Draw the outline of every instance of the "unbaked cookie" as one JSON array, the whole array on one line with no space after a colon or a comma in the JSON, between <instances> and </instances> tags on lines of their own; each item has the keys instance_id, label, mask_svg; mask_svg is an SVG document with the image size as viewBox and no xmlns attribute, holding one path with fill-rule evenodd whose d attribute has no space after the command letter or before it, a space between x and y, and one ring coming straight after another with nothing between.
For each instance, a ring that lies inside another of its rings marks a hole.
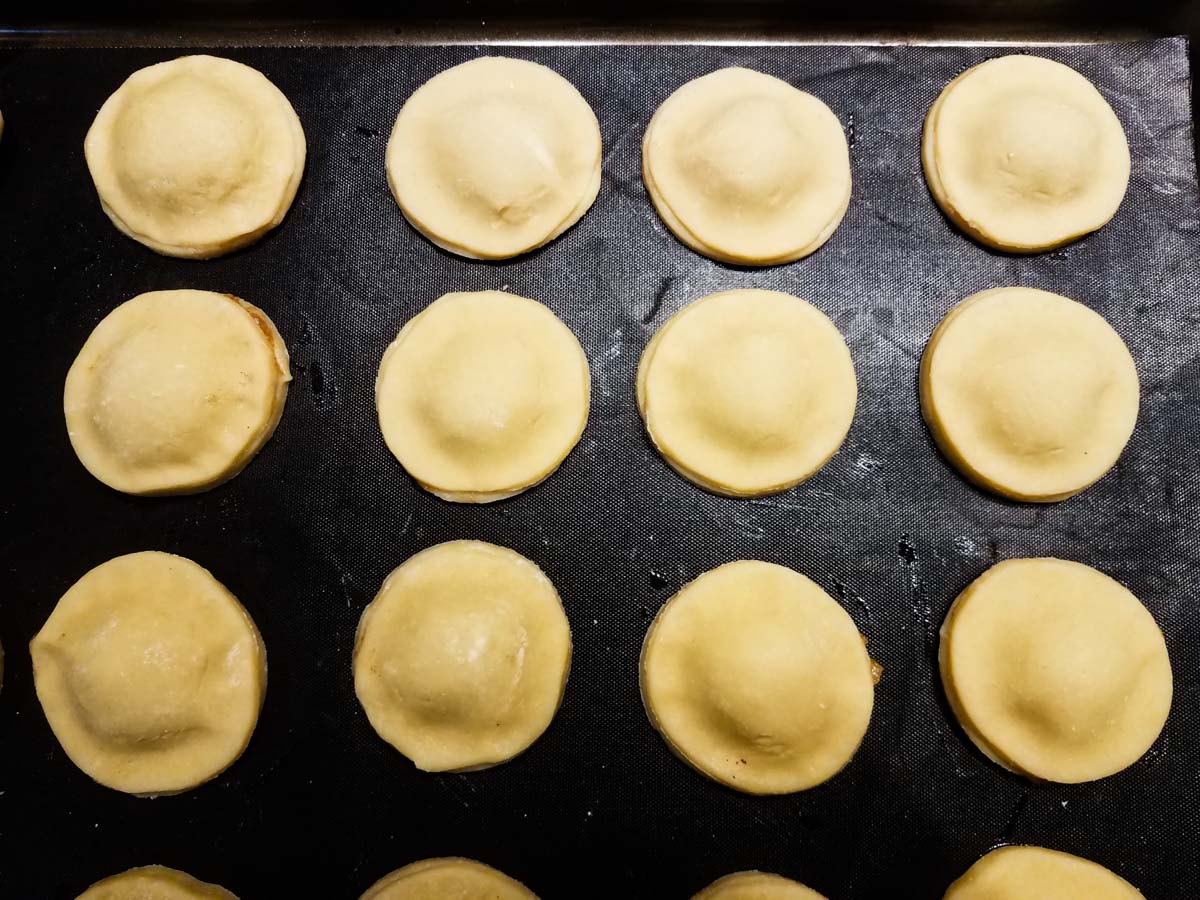
<instances>
[{"instance_id":1,"label":"unbaked cookie","mask_svg":"<svg viewBox=\"0 0 1200 900\"><path fill-rule=\"evenodd\" d=\"M944 212L967 233L986 245L1008 251L1035 252L1060 246L1101 227L1112 218L1124 197L1130 173L1129 147L1120 122L1106 100L1087 79L1069 67L1045 58L1011 54L969 68L945 88L925 117L922 161L931 193Z\"/></svg>"},{"instance_id":2,"label":"unbaked cookie","mask_svg":"<svg viewBox=\"0 0 1200 900\"><path fill-rule=\"evenodd\" d=\"M662 608L647 634L641 657L641 691L649 718L677 754L703 774L735 789L756 794L783 794L810 788L831 778L851 760L866 732L872 711L876 672L861 636L848 614L808 578L782 566L756 561L740 561L720 566L689 583Z\"/></svg>"},{"instance_id":3,"label":"unbaked cookie","mask_svg":"<svg viewBox=\"0 0 1200 900\"><path fill-rule=\"evenodd\" d=\"M219 775L242 754L255 727L266 688L266 653L256 626L238 600L206 570L188 559L151 550L117 557L89 571L65 593L30 646L37 694L52 730L73 762L96 781L118 791L145 796L179 793Z\"/></svg>"},{"instance_id":4,"label":"unbaked cookie","mask_svg":"<svg viewBox=\"0 0 1200 900\"><path fill-rule=\"evenodd\" d=\"M1172 701L1172 671L1162 632L1149 611L1124 586L1086 565L1049 558L1005 560L985 572L955 600L942 628L939 658L942 680L951 706L968 736L986 755L1005 768L1036 779L1064 783L1092 781L1118 772L1133 764L1150 748L1165 724Z\"/></svg>"},{"instance_id":5,"label":"unbaked cookie","mask_svg":"<svg viewBox=\"0 0 1200 900\"><path fill-rule=\"evenodd\" d=\"M68 433L76 454L91 474L114 489L133 494L173 494L203 491L227 480L241 471L272 435L282 414L290 375L288 350L272 322L261 309L230 295L193 289L145 293L117 307L97 325L70 369L64 389L64 409Z\"/></svg>"},{"instance_id":6,"label":"unbaked cookie","mask_svg":"<svg viewBox=\"0 0 1200 900\"><path fill-rule=\"evenodd\" d=\"M522 884L493 868L473 860L462 858L437 858L423 860L401 868L384 877L365 892L359 900L462 900L537 900L536 896Z\"/></svg>"},{"instance_id":7,"label":"unbaked cookie","mask_svg":"<svg viewBox=\"0 0 1200 900\"><path fill-rule=\"evenodd\" d=\"M1143 900L1143 895L1132 885L1111 871L1091 861L1065 853L1032 846L1006 846L988 853L967 870L946 892L943 900L1073 900Z\"/></svg>"},{"instance_id":8,"label":"unbaked cookie","mask_svg":"<svg viewBox=\"0 0 1200 900\"><path fill-rule=\"evenodd\" d=\"M132 869L104 879L88 888L77 900L237 900L235 895L221 887L213 884L202 882L183 872L162 866L152 865Z\"/></svg>"},{"instance_id":9,"label":"unbaked cookie","mask_svg":"<svg viewBox=\"0 0 1200 900\"><path fill-rule=\"evenodd\" d=\"M829 238L842 219L850 200L851 178L848 145L839 120L822 101L774 77L743 68L725 68L690 81L674 92L655 112L643 139L643 177L648 193L665 224L686 245L707 257L734 264L769 265L793 261L814 252Z\"/></svg>"},{"instance_id":10,"label":"unbaked cookie","mask_svg":"<svg viewBox=\"0 0 1200 900\"><path fill-rule=\"evenodd\" d=\"M357 633L353 664L356 693L377 733L424 771L460 771L484 768L509 760L530 746L547 728L561 701L570 665L571 639L568 621L553 585L535 564L513 551L484 542L463 540L440 544L414 555L389 575L373 602L364 610Z\"/></svg>"},{"instance_id":11,"label":"unbaked cookie","mask_svg":"<svg viewBox=\"0 0 1200 900\"><path fill-rule=\"evenodd\" d=\"M445 501L484 503L505 499L534 486L553 473L582 436L590 404L590 379L587 359L576 337L545 305L529 299L497 291L446 294L408 322L382 357L376 384L376 400L380 426L388 448L420 485Z\"/></svg>"},{"instance_id":12,"label":"unbaked cookie","mask_svg":"<svg viewBox=\"0 0 1200 900\"><path fill-rule=\"evenodd\" d=\"M799 883L778 875L756 871L743 871L722 877L695 895L692 900L826 900L823 896Z\"/></svg>"},{"instance_id":13,"label":"unbaked cookie","mask_svg":"<svg viewBox=\"0 0 1200 900\"><path fill-rule=\"evenodd\" d=\"M246 246L280 224L294 199L305 166L306 144L301 124L287 98L259 71L232 60L197 54L153 65L133 73L100 109L85 139L85 156L104 211L122 232L163 255L207 259Z\"/></svg>"},{"instance_id":14,"label":"unbaked cookie","mask_svg":"<svg viewBox=\"0 0 1200 900\"><path fill-rule=\"evenodd\" d=\"M399 113L386 150L387 177L396 200L407 220L439 247L470 259L497 259L516 256L549 242L578 221L596 199L601 179L601 136L594 112L571 83L545 66L519 59L482 57L441 72L412 94Z\"/></svg>"},{"instance_id":15,"label":"unbaked cookie","mask_svg":"<svg viewBox=\"0 0 1200 900\"><path fill-rule=\"evenodd\" d=\"M637 375L637 402L651 440L670 465L688 479L710 491L731 496L759 496L787 490L811 476L828 461L842 443L851 425L857 400L857 383L849 350L836 326L814 306L789 294L762 290L739 290L711 294L681 309L658 330L643 353Z\"/></svg>"},{"instance_id":16,"label":"unbaked cookie","mask_svg":"<svg viewBox=\"0 0 1200 900\"><path fill-rule=\"evenodd\" d=\"M920 373L921 410L940 449L969 480L1012 499L1041 502L1057 501L1072 496L1098 480L1114 465L1132 434L1139 408L1139 380L1134 362L1123 340L1102 317L1085 306L1060 295L1025 287L1005 287L974 294L955 307L935 330L923 356Z\"/></svg>"}]
</instances>

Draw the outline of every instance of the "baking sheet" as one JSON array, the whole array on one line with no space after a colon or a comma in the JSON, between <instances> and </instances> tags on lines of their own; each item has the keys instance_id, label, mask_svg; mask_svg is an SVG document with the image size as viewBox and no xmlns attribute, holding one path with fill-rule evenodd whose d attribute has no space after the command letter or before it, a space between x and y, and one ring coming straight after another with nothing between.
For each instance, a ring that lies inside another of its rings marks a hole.
<instances>
[{"instance_id":1,"label":"baking sheet","mask_svg":"<svg viewBox=\"0 0 1200 900\"><path fill-rule=\"evenodd\" d=\"M1115 220L1094 236L1054 252L1021 259L984 250L958 234L932 204L919 169L919 134L924 111L954 74L1012 47L418 47L216 50L261 69L290 97L305 127L310 157L298 197L284 225L253 248L207 263L162 258L118 234L100 210L82 156L82 138L97 108L132 70L178 54L156 49L0 50L0 280L5 308L6 486L0 494L0 634L7 652L0 702L0 897L69 899L98 878L151 861L177 867L251 897L354 897L390 869L433 854L477 857L523 880L544 898L685 898L719 875L750 867L782 872L836 898L935 897L976 858L1000 842L1031 842L1074 852L1112 867L1155 900L1200 896L1200 693L1197 689L1200 452L1199 223L1185 40L1121 44L1036 47L1031 51L1072 64L1097 84L1125 124L1134 160L1129 192ZM89 568L117 554L153 548L184 554L211 569L249 608L269 649L270 681L261 721L245 756L216 781L179 797L141 801L94 785L59 749L35 700L26 646L64 590ZM676 760L646 722L637 690L637 657L648 620L676 589L705 570L737 558L764 558L805 572L846 606L885 669L870 730L859 754L840 776L809 792L781 798L746 797L709 782ZM1094 565L1131 587L1163 624L1177 677L1175 707L1160 743L1131 770L1089 786L1034 785L985 761L954 724L936 681L936 632L953 596L997 559L1055 554ZM357 618L388 572L417 550L456 537L510 545L542 566L562 593L576 650L563 708L544 737L512 763L470 775L423 775L374 734L353 695L349 665ZM1029 284L1078 298L1105 315L1131 347L1143 382L1141 420L1117 468L1085 494L1050 507L1007 503L966 485L936 452L918 414L918 355L936 322L968 293L1003 284ZM296 376L278 434L234 481L198 497L141 499L116 494L89 477L70 450L59 405L64 374L91 329L115 305L142 291L182 287L230 291L266 309L289 344ZM857 418L842 451L807 484L779 496L746 502L709 496L676 477L645 440L632 397L637 356L653 331L682 305L712 291L747 286L788 290L819 305L844 331L861 381ZM445 291L501 288L544 301L578 334L591 360L594 404L582 443L543 486L486 508L448 505L420 491L385 449L374 416L372 385L381 353L405 321ZM406 225L387 189L381 162L389 130L404 97L440 69L488 52L539 60L570 78L598 112L604 139L604 182L593 210L551 246L508 263L473 263L441 252ZM845 123L856 185L845 221L825 246L809 259L762 271L723 266L689 252L660 225L640 183L641 130L658 104L684 81L724 65L746 65L780 76L825 100Z\"/></svg>"}]
</instances>

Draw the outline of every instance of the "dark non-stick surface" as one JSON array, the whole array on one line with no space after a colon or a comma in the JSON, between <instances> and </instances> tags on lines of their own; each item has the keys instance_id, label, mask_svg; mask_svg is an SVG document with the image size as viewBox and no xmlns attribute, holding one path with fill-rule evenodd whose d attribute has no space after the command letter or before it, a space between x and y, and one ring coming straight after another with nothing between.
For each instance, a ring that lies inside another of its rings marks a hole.
<instances>
[{"instance_id":1,"label":"dark non-stick surface","mask_svg":"<svg viewBox=\"0 0 1200 900\"><path fill-rule=\"evenodd\" d=\"M1001 842L1032 842L1084 855L1115 869L1155 900L1200 897L1200 692L1197 688L1200 560L1200 302L1196 261L1200 232L1184 41L1034 49L1075 66L1097 84L1125 124L1134 162L1128 195L1112 224L1070 247L1025 259L995 254L960 236L932 204L919 169L920 122L942 86L966 66L1006 51L989 47L507 47L499 52L548 63L576 84L600 115L605 179L594 209L550 247L501 265L470 262L439 251L404 223L385 185L382 152L402 100L436 71L486 52L479 48L271 49L227 53L264 71L292 100L308 135L307 173L286 223L255 247L206 263L162 258L118 234L100 210L82 156L82 138L97 108L133 69L176 55L162 50L6 50L0 54L0 268L8 410L0 514L0 634L7 652L0 704L0 897L69 899L99 877L151 861L181 868L252 898L353 898L384 873L421 857L464 854L498 866L549 898L684 898L720 875L746 867L780 871L837 898L934 898L977 857ZM185 555L210 568L249 608L268 646L270 681L263 715L246 755L216 781L177 797L142 801L97 786L71 764L54 739L34 695L26 646L65 589L88 569L116 555L152 547ZM885 669L870 730L856 759L829 784L786 798L753 798L716 786L678 762L646 722L637 688L638 651L651 616L676 589L705 570L737 558L765 558L803 571L846 606ZM1178 681L1166 734L1142 762L1102 782L1072 787L1034 784L998 769L973 748L950 718L935 675L936 630L955 595L997 559L1048 554L1095 565L1133 589L1164 626ZM542 565L560 591L574 632L575 659L562 710L541 740L512 763L470 775L423 775L374 734L352 693L350 659L357 618L388 572L417 550L456 537L509 545ZM1104 314L1131 346L1143 383L1140 423L1118 467L1081 496L1050 506L1008 504L966 485L936 452L918 414L917 359L933 326L960 299L983 288L1027 283L1078 298ZM113 306L143 291L183 286L233 292L265 308L289 343L296 375L278 434L233 482L200 496L166 499L123 497L92 479L71 453L59 405L65 372L92 328ZM813 301L844 331L860 378L860 404L848 441L830 464L799 489L759 501L716 498L679 479L647 444L632 400L635 363L649 335L679 307L712 291L745 286L780 288ZM594 384L591 418L580 445L547 483L508 502L484 507L448 505L420 491L385 449L375 421L372 386L381 352L408 318L446 291L501 288L544 301L577 333L590 357ZM645 121L684 80L735 63L774 73L826 100L849 134L856 186L844 223L815 256L777 269L739 270L703 259L678 244L657 220L640 181L639 146Z\"/></svg>"}]
</instances>

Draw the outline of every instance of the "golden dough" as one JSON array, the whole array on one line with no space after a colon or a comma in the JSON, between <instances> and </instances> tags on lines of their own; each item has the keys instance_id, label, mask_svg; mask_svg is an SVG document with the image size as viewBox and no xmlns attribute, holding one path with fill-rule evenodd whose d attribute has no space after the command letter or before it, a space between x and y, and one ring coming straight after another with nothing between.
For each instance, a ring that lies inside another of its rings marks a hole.
<instances>
[{"instance_id":1,"label":"golden dough","mask_svg":"<svg viewBox=\"0 0 1200 900\"><path fill-rule=\"evenodd\" d=\"M921 410L940 449L969 480L1012 499L1041 502L1057 501L1076 494L1102 477L1114 465L1133 431L1140 403L1137 369L1123 340L1101 316L1069 298L1032 288L1008 287L985 291L969 297L952 310L933 333L920 364Z\"/></svg>"},{"instance_id":2,"label":"golden dough","mask_svg":"<svg viewBox=\"0 0 1200 900\"><path fill-rule=\"evenodd\" d=\"M731 496L759 496L787 490L811 476L830 459L844 440L853 419L858 389L849 350L837 328L823 313L801 299L776 291L740 290L711 294L681 309L659 329L643 353L637 375L637 402L650 438L668 463L685 477L707 490Z\"/></svg>"},{"instance_id":3,"label":"golden dough","mask_svg":"<svg viewBox=\"0 0 1200 900\"><path fill-rule=\"evenodd\" d=\"M100 109L84 141L85 156L104 211L121 231L162 255L207 259L246 246L280 224L290 207L302 177L307 147L301 124L287 98L261 72L232 60L197 54L146 67L132 74Z\"/></svg>"},{"instance_id":4,"label":"golden dough","mask_svg":"<svg viewBox=\"0 0 1200 900\"><path fill-rule=\"evenodd\" d=\"M657 110L646 129L643 144L643 177L648 193L665 224L684 244L707 257L734 264L771 265L795 260L814 252L829 238L842 219L850 200L851 178L848 145L839 120L823 102L777 78L744 68L725 68L690 81L674 92Z\"/></svg>"},{"instance_id":5,"label":"golden dough","mask_svg":"<svg viewBox=\"0 0 1200 900\"><path fill-rule=\"evenodd\" d=\"M1068 66L1044 58L1012 54L985 62L963 72L944 89L926 116L923 141L923 165L932 196L945 213L968 234L990 247L1017 252L1035 252L1060 246L1099 228L1112 218L1124 197L1130 173L1130 155L1124 131L1110 105L1088 80Z\"/></svg>"},{"instance_id":6,"label":"golden dough","mask_svg":"<svg viewBox=\"0 0 1200 900\"><path fill-rule=\"evenodd\" d=\"M797 882L778 875L756 871L743 871L722 877L695 895L691 900L826 900L823 896Z\"/></svg>"},{"instance_id":7,"label":"golden dough","mask_svg":"<svg viewBox=\"0 0 1200 900\"><path fill-rule=\"evenodd\" d=\"M493 868L473 860L462 858L436 858L419 861L392 872L376 883L361 896L360 900L476 900L537 900L536 896L522 884Z\"/></svg>"},{"instance_id":8,"label":"golden dough","mask_svg":"<svg viewBox=\"0 0 1200 900\"><path fill-rule=\"evenodd\" d=\"M601 179L601 136L594 112L572 84L547 67L520 59L482 57L441 72L412 94L399 113L387 147L386 166L390 188L406 219L437 246L470 259L511 258L549 242L578 221L596 199Z\"/></svg>"},{"instance_id":9,"label":"golden dough","mask_svg":"<svg viewBox=\"0 0 1200 900\"><path fill-rule=\"evenodd\" d=\"M1163 634L1152 616L1133 594L1111 578L1087 566L1051 558L1005 560L985 572L954 601L942 629L939 658L942 680L951 706L968 736L985 754L1004 767L1038 780L1076 784L1105 777L1129 767L1149 749L1165 725L1172 699L1172 672Z\"/></svg>"},{"instance_id":10,"label":"golden dough","mask_svg":"<svg viewBox=\"0 0 1200 900\"><path fill-rule=\"evenodd\" d=\"M424 771L460 771L484 768L509 760L530 746L547 729L561 701L570 665L571 639L568 621L553 585L535 564L509 549L477 541L451 541L416 554L389 575L373 602L363 611L354 652L354 687L374 729Z\"/></svg>"},{"instance_id":11,"label":"golden dough","mask_svg":"<svg viewBox=\"0 0 1200 900\"><path fill-rule=\"evenodd\" d=\"M590 406L590 378L586 356L574 335L547 307L535 301L500 291L446 294L408 322L382 357L376 384L376 400L380 426L389 449L421 486L443 499L456 502L484 503L508 498L538 484L555 471L581 437Z\"/></svg>"},{"instance_id":12,"label":"golden dough","mask_svg":"<svg viewBox=\"0 0 1200 900\"><path fill-rule=\"evenodd\" d=\"M808 578L782 566L756 561L741 561L720 566L689 583L662 608L647 634L641 657L641 691L649 719L683 761L720 783L753 794L783 794L810 788L831 778L851 760L866 732L872 711L875 677L865 643L848 614Z\"/></svg>"},{"instance_id":13,"label":"golden dough","mask_svg":"<svg viewBox=\"0 0 1200 900\"><path fill-rule=\"evenodd\" d=\"M30 646L37 694L52 730L73 762L96 781L115 790L145 796L178 793L201 784L222 772L242 754L254 729L266 688L266 654L259 634L247 611L209 572L188 559L151 550L117 557L89 571L65 593Z\"/></svg>"},{"instance_id":14,"label":"golden dough","mask_svg":"<svg viewBox=\"0 0 1200 900\"><path fill-rule=\"evenodd\" d=\"M183 872L162 866L152 865L132 869L104 879L88 888L77 900L237 900L235 895L221 887L213 884L202 882Z\"/></svg>"},{"instance_id":15,"label":"golden dough","mask_svg":"<svg viewBox=\"0 0 1200 900\"><path fill-rule=\"evenodd\" d=\"M1065 853L1032 846L1006 846L992 851L979 860L947 890L943 900L1073 900L1143 900L1143 895L1129 883L1109 870L1091 861Z\"/></svg>"},{"instance_id":16,"label":"golden dough","mask_svg":"<svg viewBox=\"0 0 1200 900\"><path fill-rule=\"evenodd\" d=\"M92 332L68 373L64 393L64 410L68 432L77 456L91 474L114 489L133 494L171 494L201 492L227 480L241 471L272 435L281 416L290 378L288 351L273 323L260 309L231 295L195 290L176 290L145 293L115 308Z\"/></svg>"}]
</instances>

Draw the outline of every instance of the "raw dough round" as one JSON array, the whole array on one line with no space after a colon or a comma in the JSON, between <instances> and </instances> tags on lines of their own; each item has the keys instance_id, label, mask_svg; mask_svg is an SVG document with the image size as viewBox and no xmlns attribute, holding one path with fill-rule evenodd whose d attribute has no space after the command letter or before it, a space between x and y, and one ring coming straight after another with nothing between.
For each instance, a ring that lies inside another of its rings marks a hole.
<instances>
[{"instance_id":1,"label":"raw dough round","mask_svg":"<svg viewBox=\"0 0 1200 900\"><path fill-rule=\"evenodd\" d=\"M942 628L939 658L942 680L952 709L968 736L990 758L1007 769L1040 780L1067 783L1091 781L1119 772L1134 763L1150 748L1164 726L1172 701L1172 671L1163 635L1153 617L1131 592L1109 577L1083 564L1048 558L1006 560L994 566L972 583L954 602Z\"/></svg>"},{"instance_id":2,"label":"raw dough round","mask_svg":"<svg viewBox=\"0 0 1200 900\"><path fill-rule=\"evenodd\" d=\"M810 477L828 461L842 443L851 425L858 395L851 355L837 327L815 307L789 294L762 290L739 290L711 294L681 309L658 330L643 353L637 375L637 402L651 440L670 465L683 476L710 491L730 496L760 496L786 490Z\"/></svg>"},{"instance_id":3,"label":"raw dough round","mask_svg":"<svg viewBox=\"0 0 1200 900\"><path fill-rule=\"evenodd\" d=\"M589 412L590 382L587 358L574 335L545 305L529 299L497 291L446 294L408 322L382 357L376 385L376 399L380 426L389 449L420 485L442 499L457 502L483 503L506 499L538 484L554 472L581 437Z\"/></svg>"},{"instance_id":4,"label":"raw dough round","mask_svg":"<svg viewBox=\"0 0 1200 900\"><path fill-rule=\"evenodd\" d=\"M423 771L461 771L485 768L509 760L529 747L546 729L560 705L570 665L571 639L568 621L553 585L536 565L512 550L479 541L460 540L437 545L413 556L389 575L373 602L365 608L358 628L354 656L355 691L374 729Z\"/></svg>"},{"instance_id":5,"label":"raw dough round","mask_svg":"<svg viewBox=\"0 0 1200 900\"><path fill-rule=\"evenodd\" d=\"M96 478L117 490L133 494L176 494L203 491L228 480L242 470L274 432L284 406L290 374L288 350L271 320L259 308L231 295L195 290L174 290L142 294L117 307L96 326L69 371L64 390L64 409L69 438L81 462Z\"/></svg>"},{"instance_id":6,"label":"raw dough round","mask_svg":"<svg viewBox=\"0 0 1200 900\"><path fill-rule=\"evenodd\" d=\"M386 166L390 187L406 219L438 247L471 259L501 259L519 255L549 242L577 222L594 202L600 186L602 147L598 122L590 106L571 83L547 67L521 59L482 57L441 72L412 94L399 113L387 147Z\"/></svg>"},{"instance_id":7,"label":"raw dough round","mask_svg":"<svg viewBox=\"0 0 1200 900\"><path fill-rule=\"evenodd\" d=\"M162 255L209 259L250 244L281 223L295 196L304 168L306 145L302 126L287 98L259 71L228 59L197 54L153 65L133 73L100 109L85 140L85 156L104 211L121 231Z\"/></svg>"},{"instance_id":8,"label":"raw dough round","mask_svg":"<svg viewBox=\"0 0 1200 900\"><path fill-rule=\"evenodd\" d=\"M162 866L152 865L131 869L104 879L88 888L77 900L237 900L235 895L221 887L213 884L202 882L183 872Z\"/></svg>"},{"instance_id":9,"label":"raw dough round","mask_svg":"<svg viewBox=\"0 0 1200 900\"><path fill-rule=\"evenodd\" d=\"M643 145L643 178L648 192L663 221L684 244L707 257L735 264L770 265L793 261L814 252L832 235L847 209L852 188L848 146L840 121L822 101L774 77L743 68L725 68L688 82L673 93L657 110L646 129Z\"/></svg>"},{"instance_id":10,"label":"raw dough round","mask_svg":"<svg viewBox=\"0 0 1200 900\"><path fill-rule=\"evenodd\" d=\"M188 559L150 550L117 557L89 571L65 593L30 646L37 694L52 730L73 762L96 781L115 790L145 796L180 793L217 776L242 754L255 727L266 688L266 652L256 626L238 600L206 570Z\"/></svg>"},{"instance_id":11,"label":"raw dough round","mask_svg":"<svg viewBox=\"0 0 1200 900\"><path fill-rule=\"evenodd\" d=\"M536 896L523 885L505 874L480 862L463 858L436 858L419 861L392 872L373 885L361 896L360 900L485 900L537 900Z\"/></svg>"},{"instance_id":12,"label":"raw dough round","mask_svg":"<svg viewBox=\"0 0 1200 900\"><path fill-rule=\"evenodd\" d=\"M991 851L975 863L947 890L943 900L1099 900L1143 900L1143 895L1129 883L1109 870L1091 861L1065 853L1032 846L1007 846Z\"/></svg>"},{"instance_id":13,"label":"raw dough round","mask_svg":"<svg viewBox=\"0 0 1200 900\"><path fill-rule=\"evenodd\" d=\"M1134 429L1139 407L1139 379L1133 360L1121 337L1099 314L1066 297L1028 287L1005 287L974 294L952 310L933 333L920 365L921 410L940 449L969 480L1016 500L1050 502L1073 496L1101 478L1116 462Z\"/></svg>"},{"instance_id":14,"label":"raw dough round","mask_svg":"<svg viewBox=\"0 0 1200 900\"><path fill-rule=\"evenodd\" d=\"M990 247L1017 252L1035 252L1063 245L1099 228L1113 217L1125 193L1130 173L1129 149L1122 126L1109 104L1087 79L1061 62L1025 55L1011 55L983 62L960 75L943 90L926 117L923 142L923 163L931 194L946 214L968 234Z\"/></svg>"},{"instance_id":15,"label":"raw dough round","mask_svg":"<svg viewBox=\"0 0 1200 900\"><path fill-rule=\"evenodd\" d=\"M662 608L647 634L641 657L641 691L649 718L678 756L702 773L733 788L753 794L783 794L810 788L833 777L850 761L865 735L872 711L875 677L865 643L848 614L808 578L782 566L756 561L740 561L720 566L688 584Z\"/></svg>"},{"instance_id":16,"label":"raw dough round","mask_svg":"<svg viewBox=\"0 0 1200 900\"><path fill-rule=\"evenodd\" d=\"M692 900L826 900L823 896L797 882L778 875L756 871L743 871L722 877L695 895Z\"/></svg>"}]
</instances>

